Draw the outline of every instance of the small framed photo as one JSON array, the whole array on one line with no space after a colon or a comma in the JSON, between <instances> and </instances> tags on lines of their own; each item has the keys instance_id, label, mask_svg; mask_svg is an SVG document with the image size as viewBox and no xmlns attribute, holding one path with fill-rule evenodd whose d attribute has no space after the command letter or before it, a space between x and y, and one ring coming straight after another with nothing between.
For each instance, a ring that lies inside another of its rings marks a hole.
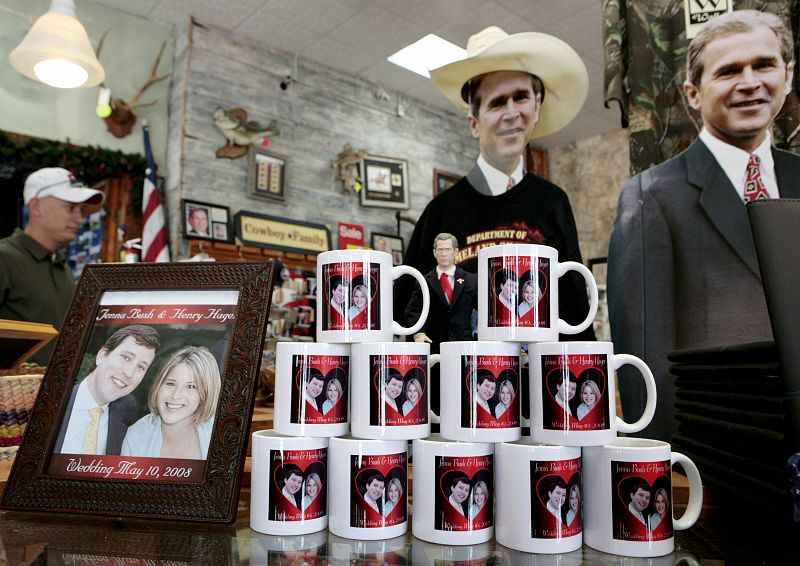
<instances>
[{"instance_id":1,"label":"small framed photo","mask_svg":"<svg viewBox=\"0 0 800 566\"><path fill-rule=\"evenodd\" d=\"M274 272L273 261L261 262L185 264L91 264L85 268L57 342L1 500L0 507L14 510L79 513L223 523L235 520L248 439Z\"/></svg>"},{"instance_id":2,"label":"small framed photo","mask_svg":"<svg viewBox=\"0 0 800 566\"><path fill-rule=\"evenodd\" d=\"M404 243L402 237L392 235L376 233L372 233L371 238L372 248L378 251L384 251L392 255L393 265L399 265L403 264L404 257L403 253L404 247Z\"/></svg>"},{"instance_id":3,"label":"small framed photo","mask_svg":"<svg viewBox=\"0 0 800 566\"><path fill-rule=\"evenodd\" d=\"M438 169L433 169L433 196L434 198L455 184L463 176Z\"/></svg>"},{"instance_id":4,"label":"small framed photo","mask_svg":"<svg viewBox=\"0 0 800 566\"><path fill-rule=\"evenodd\" d=\"M181 203L183 224L183 237L189 239L201 239L224 242L232 242L232 220L229 208L221 205L183 199Z\"/></svg>"},{"instance_id":5,"label":"small framed photo","mask_svg":"<svg viewBox=\"0 0 800 566\"><path fill-rule=\"evenodd\" d=\"M288 158L251 145L249 150L247 184L249 195L254 197L280 201L286 201Z\"/></svg>"},{"instance_id":6,"label":"small framed photo","mask_svg":"<svg viewBox=\"0 0 800 566\"><path fill-rule=\"evenodd\" d=\"M362 206L405 209L409 209L408 164L406 160L367 155L361 160L361 170L364 186L360 192L360 202Z\"/></svg>"}]
</instances>

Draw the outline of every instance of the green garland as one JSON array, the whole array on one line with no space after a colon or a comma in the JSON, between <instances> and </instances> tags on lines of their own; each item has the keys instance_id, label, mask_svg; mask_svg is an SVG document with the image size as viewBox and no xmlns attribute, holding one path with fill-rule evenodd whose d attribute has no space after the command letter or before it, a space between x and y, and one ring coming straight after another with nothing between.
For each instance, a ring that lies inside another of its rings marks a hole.
<instances>
[{"instance_id":1,"label":"green garland","mask_svg":"<svg viewBox=\"0 0 800 566\"><path fill-rule=\"evenodd\" d=\"M143 182L146 163L144 156L137 154L126 154L119 150L111 150L99 147L87 146L74 146L68 141L60 142L36 138L32 138L22 142L12 140L4 131L0 130L0 164L15 170L30 172L40 168L58 166L69 170L86 183L90 185L113 176L128 176L131 180L131 198L130 207L132 211L141 211Z\"/></svg>"}]
</instances>

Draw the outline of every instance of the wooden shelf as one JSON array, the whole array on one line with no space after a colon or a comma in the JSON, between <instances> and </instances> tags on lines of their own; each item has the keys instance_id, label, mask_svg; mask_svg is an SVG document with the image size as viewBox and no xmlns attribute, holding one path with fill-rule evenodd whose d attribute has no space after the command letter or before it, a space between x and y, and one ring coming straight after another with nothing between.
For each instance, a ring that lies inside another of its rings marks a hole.
<instances>
[{"instance_id":1,"label":"wooden shelf","mask_svg":"<svg viewBox=\"0 0 800 566\"><path fill-rule=\"evenodd\" d=\"M287 252L276 250L218 242L211 242L203 240L189 239L188 255L191 257L201 252L206 253L220 262L255 261L265 261L271 259L280 260L289 268L316 272L316 256L306 254Z\"/></svg>"}]
</instances>

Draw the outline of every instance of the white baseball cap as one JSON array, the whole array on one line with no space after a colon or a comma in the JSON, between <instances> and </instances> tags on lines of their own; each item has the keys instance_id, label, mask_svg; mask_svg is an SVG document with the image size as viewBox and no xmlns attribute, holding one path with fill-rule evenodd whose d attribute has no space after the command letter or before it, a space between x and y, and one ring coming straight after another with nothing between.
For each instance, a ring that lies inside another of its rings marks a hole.
<instances>
[{"instance_id":1,"label":"white baseball cap","mask_svg":"<svg viewBox=\"0 0 800 566\"><path fill-rule=\"evenodd\" d=\"M34 198L54 197L74 204L85 203L96 205L101 205L104 198L104 193L87 187L76 179L68 170L56 167L49 167L40 169L29 175L25 181L24 190L24 201L26 205Z\"/></svg>"}]
</instances>

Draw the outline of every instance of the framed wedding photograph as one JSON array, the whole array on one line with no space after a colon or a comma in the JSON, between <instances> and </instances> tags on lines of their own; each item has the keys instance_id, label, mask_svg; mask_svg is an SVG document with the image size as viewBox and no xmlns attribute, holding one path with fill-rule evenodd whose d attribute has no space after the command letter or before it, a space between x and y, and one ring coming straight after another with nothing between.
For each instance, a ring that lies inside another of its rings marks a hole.
<instances>
[{"instance_id":1,"label":"framed wedding photograph","mask_svg":"<svg viewBox=\"0 0 800 566\"><path fill-rule=\"evenodd\" d=\"M463 176L438 169L433 169L433 196L434 198L454 185Z\"/></svg>"},{"instance_id":2,"label":"framed wedding photograph","mask_svg":"<svg viewBox=\"0 0 800 566\"><path fill-rule=\"evenodd\" d=\"M280 201L286 200L288 158L251 145L248 156L248 169L247 180L248 194L254 197Z\"/></svg>"},{"instance_id":3,"label":"framed wedding photograph","mask_svg":"<svg viewBox=\"0 0 800 566\"><path fill-rule=\"evenodd\" d=\"M183 235L185 239L200 239L223 242L232 242L232 220L229 207L210 203L181 199Z\"/></svg>"},{"instance_id":4,"label":"framed wedding photograph","mask_svg":"<svg viewBox=\"0 0 800 566\"><path fill-rule=\"evenodd\" d=\"M84 270L42 382L22 446L17 453L0 505L4 509L95 514L223 523L232 522L235 518L268 312L275 265L271 262L181 264L91 264Z\"/></svg>"},{"instance_id":5,"label":"framed wedding photograph","mask_svg":"<svg viewBox=\"0 0 800 566\"><path fill-rule=\"evenodd\" d=\"M408 164L406 160L368 155L362 159L360 166L361 175L364 181L364 186L360 192L360 205L387 208L408 209L410 205L409 198Z\"/></svg>"},{"instance_id":6,"label":"framed wedding photograph","mask_svg":"<svg viewBox=\"0 0 800 566\"><path fill-rule=\"evenodd\" d=\"M402 237L392 235L377 233L372 233L371 238L372 248L378 251L384 251L392 255L393 265L399 265L403 264L404 256L403 257L404 243Z\"/></svg>"}]
</instances>

